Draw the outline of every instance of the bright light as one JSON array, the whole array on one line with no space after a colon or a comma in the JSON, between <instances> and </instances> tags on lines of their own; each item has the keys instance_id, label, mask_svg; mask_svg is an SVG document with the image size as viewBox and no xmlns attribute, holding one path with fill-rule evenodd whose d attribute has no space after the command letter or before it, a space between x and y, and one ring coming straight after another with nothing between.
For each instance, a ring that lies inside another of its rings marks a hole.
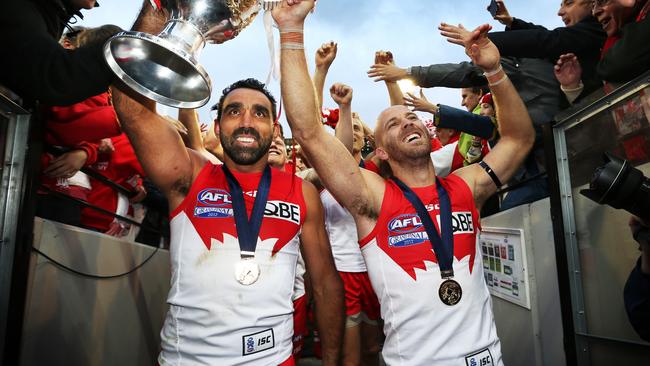
<instances>
[{"instance_id":1,"label":"bright light","mask_svg":"<svg viewBox=\"0 0 650 366\"><path fill-rule=\"evenodd\" d=\"M417 95L418 89L419 87L414 84L412 80L408 79L403 79L398 81L397 82L397 83L401 90L404 94L409 93L416 95Z\"/></svg>"},{"instance_id":2,"label":"bright light","mask_svg":"<svg viewBox=\"0 0 650 366\"><path fill-rule=\"evenodd\" d=\"M158 67L156 71L156 75L161 79L170 79L173 74L172 70L166 67Z\"/></svg>"}]
</instances>

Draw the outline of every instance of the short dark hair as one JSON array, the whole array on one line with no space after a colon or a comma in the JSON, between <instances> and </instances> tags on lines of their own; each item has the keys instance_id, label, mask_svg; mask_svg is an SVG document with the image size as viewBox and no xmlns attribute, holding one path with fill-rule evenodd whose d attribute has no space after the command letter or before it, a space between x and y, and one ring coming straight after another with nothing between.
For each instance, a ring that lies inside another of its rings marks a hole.
<instances>
[{"instance_id":1,"label":"short dark hair","mask_svg":"<svg viewBox=\"0 0 650 366\"><path fill-rule=\"evenodd\" d=\"M256 90L264 94L268 98L271 103L272 107L272 116L274 123L277 115L276 108L276 100L270 92L266 87L265 84L256 79L252 78L240 80L230 85L224 89L220 98L217 104L213 105L211 108L212 111L216 110L217 114L216 121L220 122L222 116L223 104L226 98L232 91L243 88Z\"/></svg>"},{"instance_id":2,"label":"short dark hair","mask_svg":"<svg viewBox=\"0 0 650 366\"><path fill-rule=\"evenodd\" d=\"M100 43L103 44L110 38L114 35L122 31L121 27L111 24L107 24L98 27L86 29L80 33L77 37L77 47L82 47L96 44Z\"/></svg>"},{"instance_id":3,"label":"short dark hair","mask_svg":"<svg viewBox=\"0 0 650 366\"><path fill-rule=\"evenodd\" d=\"M485 94L490 92L490 90L488 86L486 85L484 86L477 86L471 87L472 91L472 93L479 95L485 95Z\"/></svg>"}]
</instances>

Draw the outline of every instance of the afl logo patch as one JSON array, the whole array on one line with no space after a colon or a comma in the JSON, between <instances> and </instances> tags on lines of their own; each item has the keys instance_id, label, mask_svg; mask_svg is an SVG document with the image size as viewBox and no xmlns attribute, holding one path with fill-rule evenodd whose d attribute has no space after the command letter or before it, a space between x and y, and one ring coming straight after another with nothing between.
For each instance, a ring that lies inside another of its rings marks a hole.
<instances>
[{"instance_id":1,"label":"afl logo patch","mask_svg":"<svg viewBox=\"0 0 650 366\"><path fill-rule=\"evenodd\" d=\"M214 188L208 188L199 192L197 196L197 203L194 209L194 217L203 218L224 218L233 216L232 203L230 195L227 191Z\"/></svg>"},{"instance_id":2,"label":"afl logo patch","mask_svg":"<svg viewBox=\"0 0 650 366\"><path fill-rule=\"evenodd\" d=\"M219 189L213 188L208 188L203 190L198 194L197 199L198 202L204 205L221 207L232 203L230 195L227 191Z\"/></svg>"},{"instance_id":3,"label":"afl logo patch","mask_svg":"<svg viewBox=\"0 0 650 366\"><path fill-rule=\"evenodd\" d=\"M388 224L388 232L389 230L388 243L390 247L406 247L420 244L429 239L428 236L423 227L421 220L417 214L405 214L393 218Z\"/></svg>"}]
</instances>

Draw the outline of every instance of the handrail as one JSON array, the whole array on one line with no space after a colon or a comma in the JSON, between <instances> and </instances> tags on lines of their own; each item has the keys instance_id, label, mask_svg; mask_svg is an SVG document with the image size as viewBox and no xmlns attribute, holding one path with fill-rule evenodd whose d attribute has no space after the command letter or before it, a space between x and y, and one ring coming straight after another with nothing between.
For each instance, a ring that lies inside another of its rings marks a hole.
<instances>
[{"instance_id":1,"label":"handrail","mask_svg":"<svg viewBox=\"0 0 650 366\"><path fill-rule=\"evenodd\" d=\"M0 86L0 110L16 114L29 114L29 111L22 107L22 99L12 91L1 85Z\"/></svg>"},{"instance_id":2,"label":"handrail","mask_svg":"<svg viewBox=\"0 0 650 366\"><path fill-rule=\"evenodd\" d=\"M555 118L554 128L559 127L572 122L576 124L588 119L615 104L633 95L639 91L650 86L650 69L648 71L636 78L620 86L609 93L604 95L589 103L579 104L557 114ZM602 89L591 94L592 96L603 92ZM566 125L566 128L571 127Z\"/></svg>"},{"instance_id":3,"label":"handrail","mask_svg":"<svg viewBox=\"0 0 650 366\"><path fill-rule=\"evenodd\" d=\"M139 227L144 230L154 233L163 234L159 231L146 226L141 223L136 221L131 218L123 216L96 206L84 200L56 191L45 185L41 185L40 187L48 192L48 194L52 194L54 196L78 203L85 207L92 209L108 216L116 218L120 220Z\"/></svg>"}]
</instances>

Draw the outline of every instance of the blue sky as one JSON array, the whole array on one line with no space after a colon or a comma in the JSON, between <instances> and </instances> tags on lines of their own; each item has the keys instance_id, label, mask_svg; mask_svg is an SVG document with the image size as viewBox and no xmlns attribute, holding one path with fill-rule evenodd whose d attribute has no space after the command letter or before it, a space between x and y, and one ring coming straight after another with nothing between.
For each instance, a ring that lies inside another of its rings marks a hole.
<instances>
[{"instance_id":1,"label":"blue sky","mask_svg":"<svg viewBox=\"0 0 650 366\"><path fill-rule=\"evenodd\" d=\"M326 83L326 88L334 82L342 82L354 87L353 107L370 127L374 127L376 118L380 111L388 106L388 96L383 83L375 83L365 75L373 61L375 51L380 49L393 51L397 65L404 67L464 61L468 60L461 47L449 43L436 31L439 22L460 23L471 29L482 23L490 23L495 30L503 30L503 26L492 19L486 10L489 0L320 0L315 13L310 16L305 26L305 47L308 60L312 68L314 51L323 43L332 40L338 43L338 55L331 68ZM209 107L217 102L223 88L236 80L253 77L264 81L268 73L270 61L261 15L236 38L221 45L208 45L201 54L200 61L210 75L213 85L212 96L208 104L199 110L202 122L211 122ZM137 0L99 0L101 7L85 12L85 19L78 24L88 26L95 26L110 23L129 30L142 3ZM561 1L533 0L505 0L510 15L551 28L562 26L560 18L556 14ZM460 107L460 91L455 89L433 88L424 91L429 101ZM280 95L278 81L272 81L269 87L279 100ZM177 111L163 106L159 112L175 117ZM325 106L336 107L325 90Z\"/></svg>"}]
</instances>

